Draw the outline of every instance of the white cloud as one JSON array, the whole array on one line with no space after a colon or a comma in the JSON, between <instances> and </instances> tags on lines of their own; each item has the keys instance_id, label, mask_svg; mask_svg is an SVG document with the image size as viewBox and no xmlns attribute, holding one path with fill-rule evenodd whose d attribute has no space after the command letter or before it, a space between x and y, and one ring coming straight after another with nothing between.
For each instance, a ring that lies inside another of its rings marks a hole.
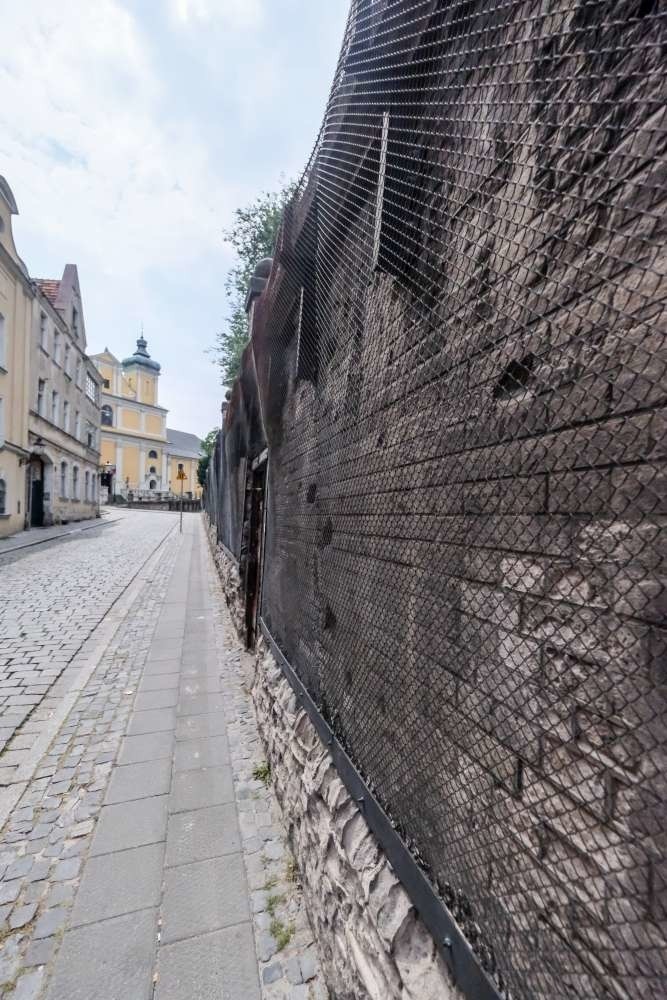
<instances>
[{"instance_id":1,"label":"white cloud","mask_svg":"<svg viewBox=\"0 0 667 1000\"><path fill-rule=\"evenodd\" d=\"M262 0L171 0L172 12L177 21L184 23L220 21L232 29L241 29L254 28L262 22L263 14Z\"/></svg>"},{"instance_id":2,"label":"white cloud","mask_svg":"<svg viewBox=\"0 0 667 1000\"><path fill-rule=\"evenodd\" d=\"M67 0L51 6L40 0L27 0L10 6L3 16L3 44L0 56L0 172L5 174L24 212L20 225L40 230L44 239L62 242L75 233L77 252L103 273L128 277L147 266L173 267L220 249L220 224L230 207L207 149L188 124L171 119L162 84L153 67L149 46L132 15L114 0Z\"/></svg>"}]
</instances>

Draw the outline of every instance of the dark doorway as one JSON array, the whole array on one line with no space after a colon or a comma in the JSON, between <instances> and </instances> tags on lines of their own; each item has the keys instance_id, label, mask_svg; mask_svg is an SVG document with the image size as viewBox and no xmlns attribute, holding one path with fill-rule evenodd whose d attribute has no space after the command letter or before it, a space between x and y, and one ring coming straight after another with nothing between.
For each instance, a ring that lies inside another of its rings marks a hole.
<instances>
[{"instance_id":1,"label":"dark doorway","mask_svg":"<svg viewBox=\"0 0 667 1000\"><path fill-rule=\"evenodd\" d=\"M246 479L246 489L242 547L242 577L245 601L246 644L248 649L254 649L256 640L261 590L261 579L264 513L267 469L266 453L253 462Z\"/></svg>"},{"instance_id":2,"label":"dark doorway","mask_svg":"<svg viewBox=\"0 0 667 1000\"><path fill-rule=\"evenodd\" d=\"M44 523L44 470L43 463L33 464L32 471L30 506L30 523L31 527L43 527Z\"/></svg>"}]
</instances>

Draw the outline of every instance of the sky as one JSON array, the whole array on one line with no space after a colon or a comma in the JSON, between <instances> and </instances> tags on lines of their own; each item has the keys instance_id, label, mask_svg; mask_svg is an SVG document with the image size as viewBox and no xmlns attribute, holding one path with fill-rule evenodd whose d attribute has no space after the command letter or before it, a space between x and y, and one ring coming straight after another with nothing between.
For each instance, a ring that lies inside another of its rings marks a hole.
<instances>
[{"instance_id":1,"label":"sky","mask_svg":"<svg viewBox=\"0 0 667 1000\"><path fill-rule=\"evenodd\" d=\"M32 277L59 278L67 262L78 265L89 354L109 348L119 359L133 353L142 323L151 356L161 363L160 403L169 409L168 426L203 436L218 423L224 391L208 351L227 313L223 279L234 258L222 232L232 221L234 209L253 200L255 196L301 174L318 134L343 34L350 0L57 0L0 0L3 39L0 51L0 171L14 192L20 215L13 221L16 246Z\"/></svg>"}]
</instances>

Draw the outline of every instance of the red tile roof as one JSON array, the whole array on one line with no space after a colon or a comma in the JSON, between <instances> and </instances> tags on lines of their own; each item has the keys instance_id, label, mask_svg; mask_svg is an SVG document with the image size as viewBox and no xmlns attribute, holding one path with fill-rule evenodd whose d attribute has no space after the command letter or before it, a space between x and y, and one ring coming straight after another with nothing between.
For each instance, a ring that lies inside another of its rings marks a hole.
<instances>
[{"instance_id":1,"label":"red tile roof","mask_svg":"<svg viewBox=\"0 0 667 1000\"><path fill-rule=\"evenodd\" d=\"M58 297L60 286L60 280L54 279L35 279L35 282L42 293L55 305Z\"/></svg>"}]
</instances>

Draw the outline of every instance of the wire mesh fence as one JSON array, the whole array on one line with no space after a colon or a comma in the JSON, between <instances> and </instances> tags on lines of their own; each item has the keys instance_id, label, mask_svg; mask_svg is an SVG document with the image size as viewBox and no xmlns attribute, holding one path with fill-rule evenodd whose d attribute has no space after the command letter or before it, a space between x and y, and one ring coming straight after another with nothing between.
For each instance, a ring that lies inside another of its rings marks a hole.
<instances>
[{"instance_id":1,"label":"wire mesh fence","mask_svg":"<svg viewBox=\"0 0 667 1000\"><path fill-rule=\"evenodd\" d=\"M666 767L667 635L665 628L665 373L665 14L654 0L354 0L326 116L311 162L285 215L268 287L254 307L252 351L242 398L231 410L207 497L241 495L239 458L249 439L270 449L262 613L272 633L501 989L512 998L653 998L664 994L667 971ZM225 541L240 552L244 515L238 501Z\"/></svg>"}]
</instances>

